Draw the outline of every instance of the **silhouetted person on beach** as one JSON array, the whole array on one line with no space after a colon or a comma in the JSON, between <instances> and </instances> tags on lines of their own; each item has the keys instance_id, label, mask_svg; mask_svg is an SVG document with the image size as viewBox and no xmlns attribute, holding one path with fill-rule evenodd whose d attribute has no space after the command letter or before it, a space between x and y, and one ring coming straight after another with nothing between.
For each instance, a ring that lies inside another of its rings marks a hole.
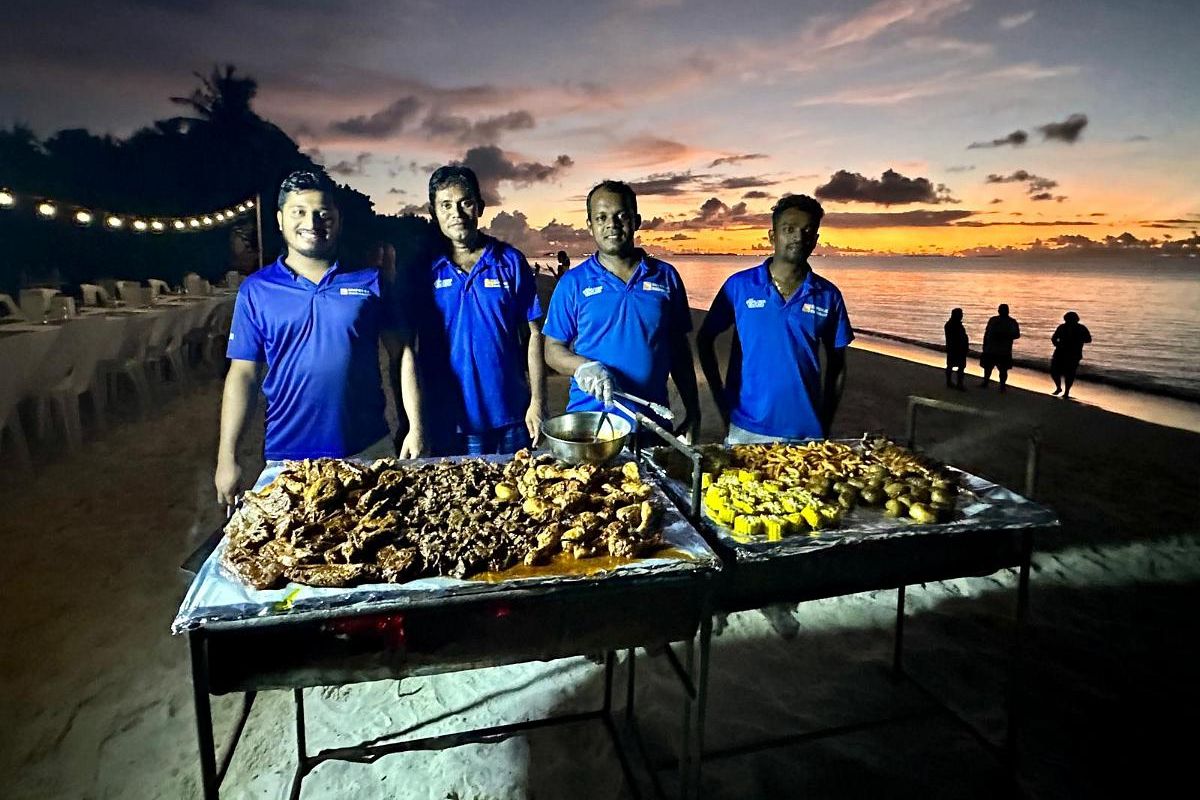
<instances>
[{"instance_id":1,"label":"silhouetted person on beach","mask_svg":"<svg viewBox=\"0 0 1200 800\"><path fill-rule=\"evenodd\" d=\"M946 386L964 390L964 374L969 345L969 338L962 321L964 311L960 308L954 308L944 327L947 359L945 372ZM957 369L957 382L952 385L952 372Z\"/></svg>"},{"instance_id":2,"label":"silhouetted person on beach","mask_svg":"<svg viewBox=\"0 0 1200 800\"><path fill-rule=\"evenodd\" d=\"M1078 314L1072 311L1064 314L1064 323L1058 326L1051 339L1055 347L1051 362L1051 374L1055 384L1053 395L1063 394L1064 399L1069 398L1079 364L1082 358L1083 345L1093 342L1087 326L1080 324ZM1065 392L1062 384L1065 380Z\"/></svg>"},{"instance_id":3,"label":"silhouetted person on beach","mask_svg":"<svg viewBox=\"0 0 1200 800\"><path fill-rule=\"evenodd\" d=\"M985 374L979 387L986 387L990 381L993 368L998 370L999 376L1000 392L1005 391L1008 371L1012 365L1012 347L1015 340L1020 338L1019 323L1009 315L1009 308L1007 304L1001 304L998 308L998 314L990 318L986 327L983 342L981 364Z\"/></svg>"},{"instance_id":4,"label":"silhouetted person on beach","mask_svg":"<svg viewBox=\"0 0 1200 800\"><path fill-rule=\"evenodd\" d=\"M556 277L561 278L570 267L569 257L565 251L561 250L556 253L557 262L556 273Z\"/></svg>"}]
</instances>

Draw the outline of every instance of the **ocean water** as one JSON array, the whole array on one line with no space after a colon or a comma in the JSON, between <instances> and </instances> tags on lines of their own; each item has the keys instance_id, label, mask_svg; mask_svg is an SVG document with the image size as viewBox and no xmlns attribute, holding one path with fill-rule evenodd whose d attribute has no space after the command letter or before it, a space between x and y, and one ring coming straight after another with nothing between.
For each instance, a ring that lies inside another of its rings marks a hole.
<instances>
[{"instance_id":1,"label":"ocean water","mask_svg":"<svg viewBox=\"0 0 1200 800\"><path fill-rule=\"evenodd\" d=\"M813 270L837 284L844 296L852 324L860 333L872 332L927 346L944 345L943 325L953 307L961 307L973 351L981 346L984 327L1000 303L1009 303L1012 316L1020 322L1022 338L1014 344L1014 358L1019 364L1047 370L1053 347L1049 339L1066 311L1076 311L1093 336L1093 343L1085 348L1080 375L1113 384L1200 401L1200 259L1132 256L1127 259L1070 257L1015 259L1000 258L814 257ZM693 308L707 309L727 275L762 262L759 256L677 256L669 260L680 270Z\"/></svg>"}]
</instances>

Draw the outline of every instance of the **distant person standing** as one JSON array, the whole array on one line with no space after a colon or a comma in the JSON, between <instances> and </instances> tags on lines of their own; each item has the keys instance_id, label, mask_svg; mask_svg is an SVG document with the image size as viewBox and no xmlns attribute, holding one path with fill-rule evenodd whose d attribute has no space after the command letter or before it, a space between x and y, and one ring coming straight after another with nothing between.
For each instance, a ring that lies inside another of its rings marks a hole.
<instances>
[{"instance_id":1,"label":"distant person standing","mask_svg":"<svg viewBox=\"0 0 1200 800\"><path fill-rule=\"evenodd\" d=\"M1019 323L1009 315L1009 308L1006 303L998 306L998 314L990 318L986 327L983 340L981 364L985 374L979 387L985 387L989 384L993 368L998 370L1000 391L1006 391L1007 374L1012 365L1012 352L1013 342L1020 338Z\"/></svg>"},{"instance_id":2,"label":"distant person standing","mask_svg":"<svg viewBox=\"0 0 1200 800\"><path fill-rule=\"evenodd\" d=\"M964 390L964 374L969 346L969 338L962 321L964 311L960 308L954 308L944 327L947 359L945 372L946 386ZM952 385L952 373L957 370L957 382Z\"/></svg>"},{"instance_id":3,"label":"distant person standing","mask_svg":"<svg viewBox=\"0 0 1200 800\"><path fill-rule=\"evenodd\" d=\"M555 273L557 278L561 278L570 267L570 262L567 253L561 249L556 255L557 264Z\"/></svg>"},{"instance_id":4,"label":"distant person standing","mask_svg":"<svg viewBox=\"0 0 1200 800\"><path fill-rule=\"evenodd\" d=\"M1051 374L1056 387L1052 394L1057 395L1062 393L1064 399L1068 399L1082 356L1083 346L1093 341L1087 326L1080 324L1078 313L1071 311L1064 314L1064 323L1058 326L1051 339L1055 347L1051 362ZM1063 387L1065 381L1065 392Z\"/></svg>"}]
</instances>

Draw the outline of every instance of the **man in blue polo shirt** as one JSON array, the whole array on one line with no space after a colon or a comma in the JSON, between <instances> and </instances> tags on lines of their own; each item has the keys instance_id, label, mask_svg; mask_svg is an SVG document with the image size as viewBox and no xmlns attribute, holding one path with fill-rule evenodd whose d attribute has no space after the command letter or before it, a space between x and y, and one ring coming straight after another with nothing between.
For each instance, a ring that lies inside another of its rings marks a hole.
<instances>
[{"instance_id":1,"label":"man in blue polo shirt","mask_svg":"<svg viewBox=\"0 0 1200 800\"><path fill-rule=\"evenodd\" d=\"M224 388L217 467L214 480L219 500L232 505L244 485L235 453L257 399L257 371L266 365L262 389L267 399L264 453L268 465L253 486L261 489L279 473L285 460L325 457L372 459L396 454L384 415L385 403L379 366L379 343L382 338L391 359L400 359L403 403L413 424L400 448L400 457L415 457L422 447L414 362L390 287L376 268L351 269L336 260L341 223L331 180L321 172L303 171L291 174L280 186L277 217L287 251L276 262L245 279L238 292L227 351L231 361Z\"/></svg>"},{"instance_id":2,"label":"man in blue polo shirt","mask_svg":"<svg viewBox=\"0 0 1200 800\"><path fill-rule=\"evenodd\" d=\"M446 242L445 252L434 259L428 278L432 301L422 305L418 315L419 360L428 439L434 455L513 453L532 444L539 435L544 414L545 370L540 322L542 315L535 279L524 255L512 246L479 232L479 221L484 205L476 174L464 166L440 166L429 180L429 205Z\"/></svg>"},{"instance_id":3,"label":"man in blue polo shirt","mask_svg":"<svg viewBox=\"0 0 1200 800\"><path fill-rule=\"evenodd\" d=\"M614 391L622 391L662 405L668 405L667 376L674 380L687 414L676 430L695 438L699 431L700 415L692 353L687 335L692 325L685 288L674 266L651 257L635 245L635 234L641 223L633 190L623 182L605 181L592 188L587 197L588 227L597 245L597 252L561 277L551 298L545 329L547 363L559 373L572 375L568 411L600 410L611 403ZM649 409L636 409L652 417ZM627 406L637 405L622 399Z\"/></svg>"},{"instance_id":4,"label":"man in blue polo shirt","mask_svg":"<svg viewBox=\"0 0 1200 800\"><path fill-rule=\"evenodd\" d=\"M774 255L758 266L736 273L726 280L696 336L699 360L727 429L727 445L826 438L843 390L845 375L845 349L854 337L841 294L835 285L813 272L807 261L817 243L823 209L817 201L805 195L785 195L773 209L769 238L774 247ZM716 337L731 326L737 328L724 385L713 344ZM823 377L820 361L822 347L827 358Z\"/></svg>"}]
</instances>

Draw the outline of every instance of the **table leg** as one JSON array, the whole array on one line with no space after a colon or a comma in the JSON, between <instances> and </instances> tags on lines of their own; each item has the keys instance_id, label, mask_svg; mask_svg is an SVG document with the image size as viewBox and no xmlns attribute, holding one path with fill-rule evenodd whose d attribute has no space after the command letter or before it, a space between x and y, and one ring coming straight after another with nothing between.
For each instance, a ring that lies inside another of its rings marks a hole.
<instances>
[{"instance_id":1,"label":"table leg","mask_svg":"<svg viewBox=\"0 0 1200 800\"><path fill-rule=\"evenodd\" d=\"M905 612L906 586L902 585L897 590L897 597L893 661L893 672L896 677L903 673L903 664L902 666Z\"/></svg>"},{"instance_id":2,"label":"table leg","mask_svg":"<svg viewBox=\"0 0 1200 800\"><path fill-rule=\"evenodd\" d=\"M703 794L701 785L704 750L708 674L712 628L712 613L705 613L701 618L699 636L699 661L694 683L696 691L696 732L695 757L692 769L691 785L696 798L700 798Z\"/></svg>"},{"instance_id":3,"label":"table leg","mask_svg":"<svg viewBox=\"0 0 1200 800\"><path fill-rule=\"evenodd\" d=\"M294 688L293 692L295 711L297 758L297 763L290 795L291 800L299 800L303 780L308 770L308 759L306 747L305 718L304 709L303 688Z\"/></svg>"},{"instance_id":4,"label":"table leg","mask_svg":"<svg viewBox=\"0 0 1200 800\"><path fill-rule=\"evenodd\" d=\"M217 776L216 757L213 731L207 667L207 650L203 630L195 630L189 633L194 702L200 762L202 791L204 800L219 800L219 780Z\"/></svg>"},{"instance_id":5,"label":"table leg","mask_svg":"<svg viewBox=\"0 0 1200 800\"><path fill-rule=\"evenodd\" d=\"M1016 620L1007 696L1007 725L1004 749L1006 760L1011 770L1015 773L1017 761L1017 732L1020 721L1020 687L1023 670L1024 652L1024 631L1028 614L1030 577L1033 539L1031 531L1026 531L1022 537L1017 598Z\"/></svg>"},{"instance_id":6,"label":"table leg","mask_svg":"<svg viewBox=\"0 0 1200 800\"><path fill-rule=\"evenodd\" d=\"M635 654L635 648L629 648L627 652L627 672L626 705L625 712L627 722L633 723L635 714Z\"/></svg>"},{"instance_id":7,"label":"table leg","mask_svg":"<svg viewBox=\"0 0 1200 800\"><path fill-rule=\"evenodd\" d=\"M695 694L691 689L695 688L695 636L686 641L685 665L684 673L692 686L684 685L684 701L679 762L680 798L691 798L692 759L692 713L696 698Z\"/></svg>"}]
</instances>

